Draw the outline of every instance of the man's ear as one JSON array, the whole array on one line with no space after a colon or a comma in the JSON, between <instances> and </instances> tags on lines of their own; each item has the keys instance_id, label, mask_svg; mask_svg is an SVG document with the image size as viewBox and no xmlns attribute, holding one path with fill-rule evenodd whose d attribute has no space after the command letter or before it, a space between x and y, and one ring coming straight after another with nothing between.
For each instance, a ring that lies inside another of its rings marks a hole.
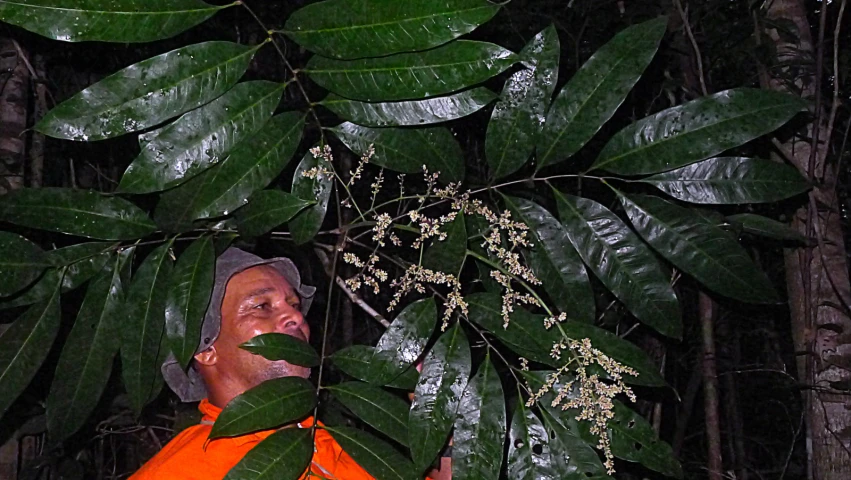
<instances>
[{"instance_id":1,"label":"man's ear","mask_svg":"<svg viewBox=\"0 0 851 480\"><path fill-rule=\"evenodd\" d=\"M194 358L199 364L206 366L211 366L216 364L218 359L217 352L215 346L211 346L203 351L195 355Z\"/></svg>"}]
</instances>

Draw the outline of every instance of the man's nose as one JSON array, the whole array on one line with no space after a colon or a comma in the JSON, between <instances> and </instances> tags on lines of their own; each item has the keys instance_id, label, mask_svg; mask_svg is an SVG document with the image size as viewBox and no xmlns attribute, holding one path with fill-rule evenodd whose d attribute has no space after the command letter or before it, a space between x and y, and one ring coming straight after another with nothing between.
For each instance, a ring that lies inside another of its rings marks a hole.
<instances>
[{"instance_id":1,"label":"man's nose","mask_svg":"<svg viewBox=\"0 0 851 480\"><path fill-rule=\"evenodd\" d=\"M302 326L304 322L304 318L300 310L289 305L287 305L281 315L279 320L279 324L282 329L286 331L294 328L298 328Z\"/></svg>"}]
</instances>

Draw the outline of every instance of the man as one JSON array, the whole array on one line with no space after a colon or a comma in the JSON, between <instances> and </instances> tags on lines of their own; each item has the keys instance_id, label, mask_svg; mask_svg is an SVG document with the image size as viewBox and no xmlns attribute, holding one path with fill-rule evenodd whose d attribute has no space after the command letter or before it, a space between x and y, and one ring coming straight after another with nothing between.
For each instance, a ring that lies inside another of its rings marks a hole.
<instances>
[{"instance_id":1,"label":"man","mask_svg":"<svg viewBox=\"0 0 851 480\"><path fill-rule=\"evenodd\" d=\"M200 401L199 410L204 414L201 424L190 427L181 432L135 474L130 480L206 480L221 479L254 446L274 431L265 431L236 437L207 440L212 425L221 411L230 400L266 380L288 376L308 377L311 369L290 364L284 361L270 361L239 348L241 344L257 335L273 332L286 334L307 341L311 332L303 316L308 310L315 288L303 285L298 270L290 260L285 258L264 259L235 248L229 248L217 259L214 289L202 327L201 341L188 376L172 356L166 361L162 370L167 383L184 402ZM355 462L324 429L316 429L315 450L310 470L320 478L355 480L373 478ZM309 418L284 428L309 428L315 420Z\"/></svg>"}]
</instances>

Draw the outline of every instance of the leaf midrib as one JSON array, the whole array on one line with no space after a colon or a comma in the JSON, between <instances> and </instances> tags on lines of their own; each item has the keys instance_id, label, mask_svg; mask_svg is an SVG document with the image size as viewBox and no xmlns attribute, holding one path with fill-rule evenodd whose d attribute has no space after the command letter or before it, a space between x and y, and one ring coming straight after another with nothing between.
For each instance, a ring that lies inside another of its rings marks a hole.
<instances>
[{"instance_id":1,"label":"leaf midrib","mask_svg":"<svg viewBox=\"0 0 851 480\"><path fill-rule=\"evenodd\" d=\"M574 115L569 118L564 129L561 129L545 154L541 158L546 160L564 135L572 126L572 121L579 115L601 87L610 77L613 71L623 63L625 59L631 56L626 54L618 58L618 59L595 86L591 92L580 104ZM569 83L563 87L562 91L567 92L569 87L576 75L575 74ZM638 38L640 40L631 45L640 45L642 41L650 34L647 35ZM640 50L640 47L635 47L626 51L630 54L636 50ZM555 162L542 163L540 169Z\"/></svg>"},{"instance_id":2,"label":"leaf midrib","mask_svg":"<svg viewBox=\"0 0 851 480\"><path fill-rule=\"evenodd\" d=\"M147 15L151 16L160 15L168 15L194 13L213 11L217 11L228 7L232 5L216 6L208 5L207 8L201 8L180 10L160 11L120 11L98 10L88 10L71 8L29 4L7 1L1 1L0 8L4 4L26 8L34 8L38 9L59 11L66 12L73 12L85 14L102 15L126 15L130 16L139 15Z\"/></svg>"},{"instance_id":3,"label":"leaf midrib","mask_svg":"<svg viewBox=\"0 0 851 480\"><path fill-rule=\"evenodd\" d=\"M596 240L600 244L607 250L609 258L616 260L621 266L620 270L624 275L628 277L636 284L640 285L643 282L636 282L636 277L632 274L632 270L628 268L623 268L624 266L620 256L613 253L613 250L607 242L600 240L599 236L596 230L590 226L584 216L559 192L558 195L564 204L568 206L575 217L582 221L583 226L590 230ZM656 305L663 299L658 299L648 302L642 302L657 313L661 319L668 319L668 315ZM588 264L592 266L593 262L586 262ZM578 249L576 250L582 255L581 251ZM598 268L592 267L596 272ZM645 324L646 320L640 319ZM568 232L568 237L571 237Z\"/></svg>"},{"instance_id":4,"label":"leaf midrib","mask_svg":"<svg viewBox=\"0 0 851 480\"><path fill-rule=\"evenodd\" d=\"M90 110L90 113L85 117L95 117L108 112L116 110L120 110L124 107L145 97L151 91L159 89L168 89L180 86L192 79L206 74L211 71L235 62L243 57L247 55L252 55L260 46L255 46L233 57L228 58L223 62L217 63L211 67L197 72L184 78L177 82L171 83L167 83L162 86L155 86L143 94L129 99L121 103L98 110ZM79 115L74 116L79 118ZM110 80L108 78L103 80Z\"/></svg>"},{"instance_id":5,"label":"leaf midrib","mask_svg":"<svg viewBox=\"0 0 851 480\"><path fill-rule=\"evenodd\" d=\"M350 30L354 31L390 25L400 25L406 23L419 23L420 21L437 17L462 13L473 12L477 10L499 8L499 6L493 5L486 5L470 8L457 10L436 12L432 14L414 17L406 17L390 21L370 23L364 23L357 25L329 28L316 28L308 30L279 30L283 33L298 35L307 35L330 32Z\"/></svg>"},{"instance_id":6,"label":"leaf midrib","mask_svg":"<svg viewBox=\"0 0 851 480\"><path fill-rule=\"evenodd\" d=\"M0 375L0 384L2 384L11 367L15 365L21 353L26 349L28 344L39 327L44 320L54 301L55 297L61 289L57 286L54 290L53 294L47 301L44 308L41 313L33 328L29 333L14 356L13 356L5 370Z\"/></svg>"},{"instance_id":7,"label":"leaf midrib","mask_svg":"<svg viewBox=\"0 0 851 480\"><path fill-rule=\"evenodd\" d=\"M619 155L605 159L604 161L592 165L591 169L603 169L603 167L626 157L635 155L645 150L662 146L668 144L668 142L677 141L687 138L706 129L722 126L729 122L733 122L745 117L758 115L767 111L787 109L791 107L791 103L787 103L776 105L754 110L749 110L742 114L726 118L714 123L706 124L695 129L691 130L656 141L653 141L639 147L631 149ZM654 122L657 119L653 118ZM640 174L641 172L635 172Z\"/></svg>"}]
</instances>

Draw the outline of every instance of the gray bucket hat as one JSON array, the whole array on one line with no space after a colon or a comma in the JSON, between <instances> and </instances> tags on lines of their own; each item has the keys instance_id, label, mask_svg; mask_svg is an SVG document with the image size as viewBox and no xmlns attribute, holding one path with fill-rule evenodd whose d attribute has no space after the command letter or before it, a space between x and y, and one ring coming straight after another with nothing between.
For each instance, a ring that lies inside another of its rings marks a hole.
<instances>
[{"instance_id":1,"label":"gray bucket hat","mask_svg":"<svg viewBox=\"0 0 851 480\"><path fill-rule=\"evenodd\" d=\"M221 305L224 297L226 286L231 277L249 268L260 265L268 265L279 271L296 291L300 297L302 314L306 315L312 301L316 288L302 284L298 269L290 259L283 257L265 259L231 246L217 258L215 269L215 280L210 301L202 324L200 342L195 354L199 353L210 347L216 341L221 329ZM198 371L191 364L187 371L182 368L173 353L169 353L161 368L165 381L183 402L195 402L207 397L206 387Z\"/></svg>"}]
</instances>

